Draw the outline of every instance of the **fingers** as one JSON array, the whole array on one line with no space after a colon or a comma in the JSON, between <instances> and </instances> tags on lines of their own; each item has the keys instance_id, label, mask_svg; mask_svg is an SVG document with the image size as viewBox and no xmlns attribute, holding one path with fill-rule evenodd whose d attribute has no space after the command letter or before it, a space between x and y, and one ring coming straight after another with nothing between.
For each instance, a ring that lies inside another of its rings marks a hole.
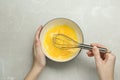
<instances>
[{"instance_id":1,"label":"fingers","mask_svg":"<svg viewBox=\"0 0 120 80\"><path fill-rule=\"evenodd\" d=\"M92 52L90 51L88 51L87 54L89 57L93 57L94 56Z\"/></svg>"},{"instance_id":2,"label":"fingers","mask_svg":"<svg viewBox=\"0 0 120 80\"><path fill-rule=\"evenodd\" d=\"M35 39L38 40L39 40L39 36L42 29L42 26L40 26L37 30L35 35Z\"/></svg>"},{"instance_id":3,"label":"fingers","mask_svg":"<svg viewBox=\"0 0 120 80\"><path fill-rule=\"evenodd\" d=\"M90 44L93 46L106 48L104 45L95 43Z\"/></svg>"},{"instance_id":4,"label":"fingers","mask_svg":"<svg viewBox=\"0 0 120 80\"><path fill-rule=\"evenodd\" d=\"M96 56L100 56L98 58L102 59L103 61L105 59L105 55L104 54L99 52L99 47L106 48L105 46L100 44L94 43L90 44L93 46L96 46L97 49L94 50L94 48L92 51L88 51L87 54L89 57L93 57L95 55L95 59L96 59ZM96 55L94 54L98 53L100 54Z\"/></svg>"},{"instance_id":5,"label":"fingers","mask_svg":"<svg viewBox=\"0 0 120 80\"><path fill-rule=\"evenodd\" d=\"M33 52L35 52L35 48L40 47L40 42L39 38L41 30L42 30L42 26L40 26L37 30L35 34L35 36L33 46Z\"/></svg>"},{"instance_id":6,"label":"fingers","mask_svg":"<svg viewBox=\"0 0 120 80\"><path fill-rule=\"evenodd\" d=\"M110 65L112 65L110 64L115 65L116 56L111 53L106 53L105 55L105 59L104 60L106 64Z\"/></svg>"},{"instance_id":7,"label":"fingers","mask_svg":"<svg viewBox=\"0 0 120 80\"><path fill-rule=\"evenodd\" d=\"M36 64L43 67L44 65L45 67L46 61L45 56L43 52L42 53L42 49L40 41L40 35L42 28L42 26L40 26L37 30L35 34L34 42L33 47L34 61L34 66Z\"/></svg>"},{"instance_id":8,"label":"fingers","mask_svg":"<svg viewBox=\"0 0 120 80\"><path fill-rule=\"evenodd\" d=\"M115 60L116 58L116 56L114 54L110 53L106 53L106 58L109 60Z\"/></svg>"},{"instance_id":9,"label":"fingers","mask_svg":"<svg viewBox=\"0 0 120 80\"><path fill-rule=\"evenodd\" d=\"M110 53L108 53L104 54L99 52L99 48L97 47L101 47L106 48L105 46L100 44L93 43L91 44L93 47L92 51L88 51L87 54L90 58L91 57L94 56L95 60L96 63L100 63L103 62L110 65L114 63L115 65L116 56L114 54Z\"/></svg>"},{"instance_id":10,"label":"fingers","mask_svg":"<svg viewBox=\"0 0 120 80\"><path fill-rule=\"evenodd\" d=\"M40 39L40 34L42 30L42 26L40 26L37 30L35 34L34 44L33 45L33 51L35 56L37 53L42 53L41 50L40 40L39 37Z\"/></svg>"},{"instance_id":11,"label":"fingers","mask_svg":"<svg viewBox=\"0 0 120 80\"><path fill-rule=\"evenodd\" d=\"M94 54L95 60L101 60L99 49L95 46L94 46L92 50L93 54Z\"/></svg>"},{"instance_id":12,"label":"fingers","mask_svg":"<svg viewBox=\"0 0 120 80\"><path fill-rule=\"evenodd\" d=\"M104 61L107 62L109 57L109 53L107 53L103 56L105 57Z\"/></svg>"},{"instance_id":13,"label":"fingers","mask_svg":"<svg viewBox=\"0 0 120 80\"><path fill-rule=\"evenodd\" d=\"M34 45L39 46L40 44L40 38L39 40L40 36L40 33L42 29L42 26L40 26L37 30L35 34Z\"/></svg>"}]
</instances>

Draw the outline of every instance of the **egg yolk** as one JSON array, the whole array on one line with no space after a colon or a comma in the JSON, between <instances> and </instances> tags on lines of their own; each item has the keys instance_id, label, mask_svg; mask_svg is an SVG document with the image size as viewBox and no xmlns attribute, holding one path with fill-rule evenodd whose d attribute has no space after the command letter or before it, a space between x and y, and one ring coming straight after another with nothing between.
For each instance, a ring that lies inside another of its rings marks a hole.
<instances>
[{"instance_id":1,"label":"egg yolk","mask_svg":"<svg viewBox=\"0 0 120 80\"><path fill-rule=\"evenodd\" d=\"M47 31L44 37L44 47L47 53L46 54L53 59L60 61L68 60L69 59L76 55L79 51L80 49L75 48L71 49L66 49L66 50L55 47L53 42L53 38L54 34L63 34L75 40L76 41L78 41L78 38L76 33L74 29L71 27L67 25L56 25L58 26L54 26Z\"/></svg>"}]
</instances>

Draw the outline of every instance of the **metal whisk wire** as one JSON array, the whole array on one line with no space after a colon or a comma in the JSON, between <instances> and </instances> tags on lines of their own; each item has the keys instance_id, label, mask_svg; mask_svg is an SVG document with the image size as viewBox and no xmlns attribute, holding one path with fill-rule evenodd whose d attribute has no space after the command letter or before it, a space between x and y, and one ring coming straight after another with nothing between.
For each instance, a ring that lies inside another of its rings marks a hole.
<instances>
[{"instance_id":1,"label":"metal whisk wire","mask_svg":"<svg viewBox=\"0 0 120 80\"><path fill-rule=\"evenodd\" d=\"M92 45L82 44L67 36L63 34L54 34L53 38L51 39L53 39L53 43L55 47L62 49L66 49L79 48L90 50L92 50L93 46ZM99 51L102 53L106 53L109 51L105 48L103 48L99 47Z\"/></svg>"},{"instance_id":2,"label":"metal whisk wire","mask_svg":"<svg viewBox=\"0 0 120 80\"><path fill-rule=\"evenodd\" d=\"M77 48L79 48L79 45L78 47L79 43L78 42L67 36L63 34L54 34L53 38L53 42L56 48L57 47L63 49Z\"/></svg>"}]
</instances>

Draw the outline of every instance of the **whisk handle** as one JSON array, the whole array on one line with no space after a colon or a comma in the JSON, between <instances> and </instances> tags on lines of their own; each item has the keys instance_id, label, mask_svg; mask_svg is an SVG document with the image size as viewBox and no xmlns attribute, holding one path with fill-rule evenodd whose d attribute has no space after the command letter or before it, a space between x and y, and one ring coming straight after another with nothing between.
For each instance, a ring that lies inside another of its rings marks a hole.
<instances>
[{"instance_id":1,"label":"whisk handle","mask_svg":"<svg viewBox=\"0 0 120 80\"><path fill-rule=\"evenodd\" d=\"M91 45L84 44L80 44L79 47L84 49L91 50L93 49L93 46ZM98 47L101 54L102 53L107 53L108 52L107 48Z\"/></svg>"}]
</instances>

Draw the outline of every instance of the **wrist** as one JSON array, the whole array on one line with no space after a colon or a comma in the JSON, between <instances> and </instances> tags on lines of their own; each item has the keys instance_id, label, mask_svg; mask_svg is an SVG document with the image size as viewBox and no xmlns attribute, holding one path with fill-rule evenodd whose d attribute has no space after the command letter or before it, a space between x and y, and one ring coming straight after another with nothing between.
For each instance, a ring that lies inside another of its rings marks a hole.
<instances>
[{"instance_id":1,"label":"wrist","mask_svg":"<svg viewBox=\"0 0 120 80\"><path fill-rule=\"evenodd\" d=\"M45 66L36 65L38 64L33 64L32 69L32 70L36 70L35 71L40 73L41 71L44 67Z\"/></svg>"},{"instance_id":2,"label":"wrist","mask_svg":"<svg viewBox=\"0 0 120 80\"><path fill-rule=\"evenodd\" d=\"M103 77L105 78L100 78L100 80L114 80L114 78L112 77L105 77L107 78Z\"/></svg>"},{"instance_id":3,"label":"wrist","mask_svg":"<svg viewBox=\"0 0 120 80\"><path fill-rule=\"evenodd\" d=\"M39 68L44 68L46 64L42 63L43 62L34 61L33 64L33 66L35 66Z\"/></svg>"},{"instance_id":4,"label":"wrist","mask_svg":"<svg viewBox=\"0 0 120 80\"><path fill-rule=\"evenodd\" d=\"M113 78L111 79L99 79L102 80L115 80Z\"/></svg>"},{"instance_id":5,"label":"wrist","mask_svg":"<svg viewBox=\"0 0 120 80\"><path fill-rule=\"evenodd\" d=\"M39 66L35 64L34 63L30 71L25 78L25 80L36 80L40 73L44 67Z\"/></svg>"}]
</instances>

